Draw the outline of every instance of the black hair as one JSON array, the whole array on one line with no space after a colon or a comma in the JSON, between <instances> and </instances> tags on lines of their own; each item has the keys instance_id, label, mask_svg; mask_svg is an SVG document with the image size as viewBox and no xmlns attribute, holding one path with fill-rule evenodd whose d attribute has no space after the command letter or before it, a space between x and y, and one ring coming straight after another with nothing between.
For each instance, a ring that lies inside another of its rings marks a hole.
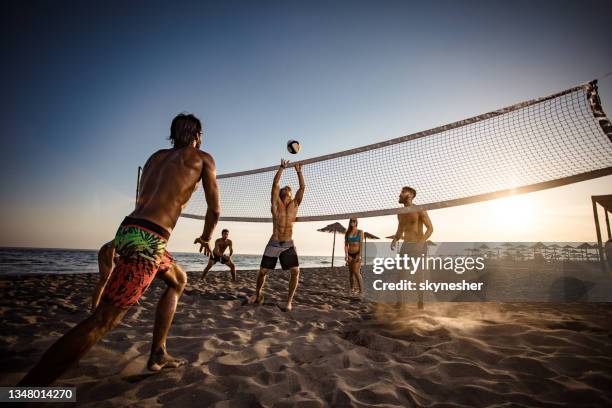
<instances>
[{"instance_id":1,"label":"black hair","mask_svg":"<svg viewBox=\"0 0 612 408\"><path fill-rule=\"evenodd\" d=\"M409 186L405 186L402 188L402 192L406 191L410 191L412 194L414 199L415 198L417 193L415 189Z\"/></svg>"},{"instance_id":2,"label":"black hair","mask_svg":"<svg viewBox=\"0 0 612 408\"><path fill-rule=\"evenodd\" d=\"M171 126L169 139L172 143L173 147L178 148L189 146L193 141L197 139L198 135L202 130L202 126L200 120L192 114L180 113L173 120Z\"/></svg>"},{"instance_id":3,"label":"black hair","mask_svg":"<svg viewBox=\"0 0 612 408\"><path fill-rule=\"evenodd\" d=\"M222 234L226 232L229 233L229 230L227 229L223 229L222 232Z\"/></svg>"}]
</instances>

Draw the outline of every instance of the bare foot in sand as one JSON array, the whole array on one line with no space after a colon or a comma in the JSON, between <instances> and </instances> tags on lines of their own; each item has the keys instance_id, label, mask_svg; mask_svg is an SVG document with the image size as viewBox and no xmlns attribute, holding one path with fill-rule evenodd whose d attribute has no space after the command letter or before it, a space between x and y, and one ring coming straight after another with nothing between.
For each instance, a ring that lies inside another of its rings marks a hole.
<instances>
[{"instance_id":1,"label":"bare foot in sand","mask_svg":"<svg viewBox=\"0 0 612 408\"><path fill-rule=\"evenodd\" d=\"M183 366L188 362L185 359L177 358L171 356L165 352L160 350L151 355L147 364L148 370L156 372L164 369L177 368Z\"/></svg>"},{"instance_id":2,"label":"bare foot in sand","mask_svg":"<svg viewBox=\"0 0 612 408\"><path fill-rule=\"evenodd\" d=\"M285 311L289 311L288 312L292 310L292 303L291 302L287 303L287 304L285 308Z\"/></svg>"},{"instance_id":3,"label":"bare foot in sand","mask_svg":"<svg viewBox=\"0 0 612 408\"><path fill-rule=\"evenodd\" d=\"M263 304L264 300L264 295L262 294L260 294L258 299L255 294L254 295L247 298L247 302L244 304L255 304L259 305Z\"/></svg>"}]
</instances>

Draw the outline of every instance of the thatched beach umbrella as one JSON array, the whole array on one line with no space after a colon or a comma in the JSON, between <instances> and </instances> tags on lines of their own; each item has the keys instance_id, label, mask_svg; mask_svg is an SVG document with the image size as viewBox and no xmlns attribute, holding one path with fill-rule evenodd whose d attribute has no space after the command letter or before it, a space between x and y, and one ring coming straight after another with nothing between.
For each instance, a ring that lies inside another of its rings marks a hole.
<instances>
[{"instance_id":1,"label":"thatched beach umbrella","mask_svg":"<svg viewBox=\"0 0 612 408\"><path fill-rule=\"evenodd\" d=\"M550 249L552 249L552 259L556 261L557 259L557 249L561 248L560 246L556 244L553 244L548 247Z\"/></svg>"},{"instance_id":2,"label":"thatched beach umbrella","mask_svg":"<svg viewBox=\"0 0 612 408\"><path fill-rule=\"evenodd\" d=\"M525 256L524 252L523 251L529 247L523 244L520 244L514 247L516 250L516 255L520 260L524 260Z\"/></svg>"},{"instance_id":3,"label":"thatched beach umbrella","mask_svg":"<svg viewBox=\"0 0 612 408\"><path fill-rule=\"evenodd\" d=\"M583 251L582 254L584 260L585 257L588 261L588 250L593 248L591 246L591 245L585 242L578 246L577 249L579 249Z\"/></svg>"},{"instance_id":4,"label":"thatched beach umbrella","mask_svg":"<svg viewBox=\"0 0 612 408\"><path fill-rule=\"evenodd\" d=\"M571 256L570 257L571 250L572 250L575 248L569 245L566 245L562 247L562 249L563 253L567 259L568 260L570 260Z\"/></svg>"},{"instance_id":5,"label":"thatched beach umbrella","mask_svg":"<svg viewBox=\"0 0 612 408\"><path fill-rule=\"evenodd\" d=\"M320 232L324 232L333 233L334 235L333 239L332 254L332 263L331 267L333 268L334 266L335 244L336 240L336 234L337 232L341 233L345 233L346 232L346 228L342 225L340 223L336 222L337 223L330 224L323 228L316 230Z\"/></svg>"},{"instance_id":6,"label":"thatched beach umbrella","mask_svg":"<svg viewBox=\"0 0 612 408\"><path fill-rule=\"evenodd\" d=\"M500 246L504 247L505 253L506 255L510 255L511 254L510 250L515 248L514 247L513 244L509 243L510 242L506 242Z\"/></svg>"},{"instance_id":7,"label":"thatched beach umbrella","mask_svg":"<svg viewBox=\"0 0 612 408\"><path fill-rule=\"evenodd\" d=\"M531 248L533 252L533 256L535 259L536 252L543 249L546 250L547 246L541 242L538 242L531 247Z\"/></svg>"},{"instance_id":8,"label":"thatched beach umbrella","mask_svg":"<svg viewBox=\"0 0 612 408\"><path fill-rule=\"evenodd\" d=\"M380 238L366 231L364 231L364 238L367 239L371 239L376 240L380 239Z\"/></svg>"}]
</instances>

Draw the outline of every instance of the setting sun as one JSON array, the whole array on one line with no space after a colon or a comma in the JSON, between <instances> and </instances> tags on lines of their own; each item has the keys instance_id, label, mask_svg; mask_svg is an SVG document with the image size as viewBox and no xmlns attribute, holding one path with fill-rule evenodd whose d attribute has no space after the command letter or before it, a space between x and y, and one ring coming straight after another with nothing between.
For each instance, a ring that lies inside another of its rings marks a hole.
<instances>
[{"instance_id":1,"label":"setting sun","mask_svg":"<svg viewBox=\"0 0 612 408\"><path fill-rule=\"evenodd\" d=\"M487 219L491 224L492 227L503 228L506 232L507 230L519 232L528 229L534 220L536 211L534 201L529 195L519 195L491 201L489 204L489 213Z\"/></svg>"}]
</instances>

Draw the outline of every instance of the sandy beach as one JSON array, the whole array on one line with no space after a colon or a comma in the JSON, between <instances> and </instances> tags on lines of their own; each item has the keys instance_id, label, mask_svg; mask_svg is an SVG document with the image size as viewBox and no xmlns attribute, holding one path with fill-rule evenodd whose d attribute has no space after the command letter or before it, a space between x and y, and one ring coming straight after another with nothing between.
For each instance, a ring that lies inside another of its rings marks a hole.
<instances>
[{"instance_id":1,"label":"sandy beach","mask_svg":"<svg viewBox=\"0 0 612 408\"><path fill-rule=\"evenodd\" d=\"M389 306L375 306L346 296L347 273L345 269L316 268L303 270L292 313L285 313L276 306L285 302L288 274L277 270L269 276L264 306L241 306L242 299L254 289L255 271L240 271L238 284L231 284L228 272L210 272L207 282L196 282L200 274L190 273L188 287L181 299L168 341L169 352L188 359L187 367L155 373L146 371L155 307L164 285L156 281L139 303L128 312L124 321L55 384L76 386L78 406L199 406L233 407L344 406L434 406L438 407L523 406L612 406L612 304L491 303L429 303L422 312L412 306L399 316ZM14 385L53 341L88 315L91 291L98 275L83 274L1 278L0 386Z\"/></svg>"}]
</instances>

